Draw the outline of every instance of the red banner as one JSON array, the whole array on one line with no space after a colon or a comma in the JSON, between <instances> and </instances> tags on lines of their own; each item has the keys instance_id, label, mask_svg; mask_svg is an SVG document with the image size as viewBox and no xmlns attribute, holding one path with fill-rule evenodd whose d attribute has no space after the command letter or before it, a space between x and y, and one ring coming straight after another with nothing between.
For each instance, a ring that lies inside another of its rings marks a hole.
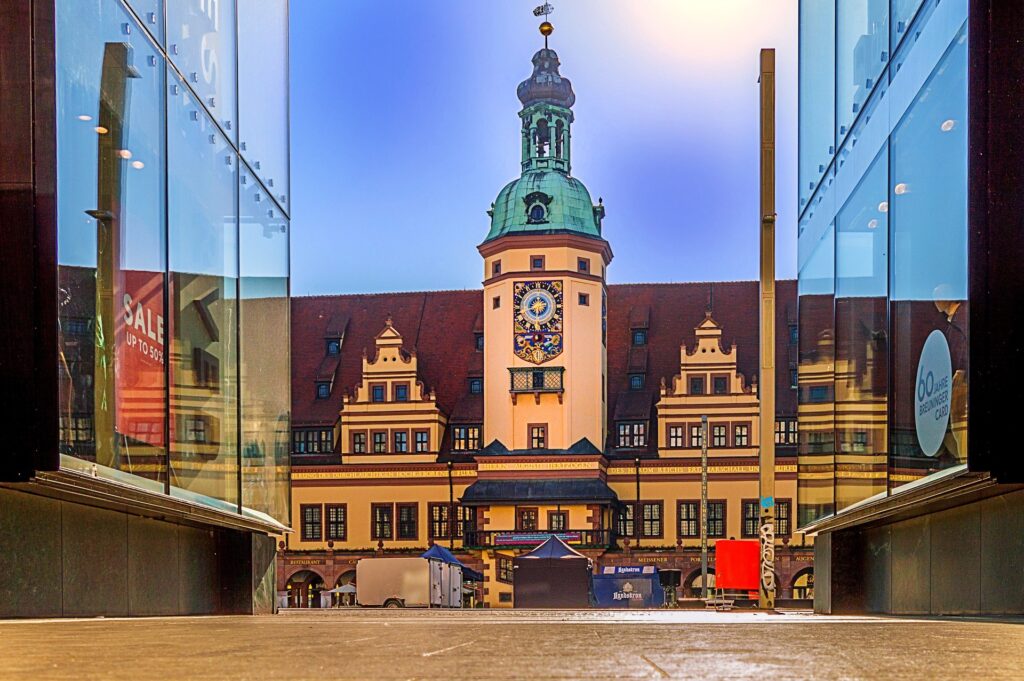
<instances>
[{"instance_id":1,"label":"red banner","mask_svg":"<svg viewBox=\"0 0 1024 681\"><path fill-rule=\"evenodd\" d=\"M718 540L715 544L715 587L721 589L758 591L759 585L760 542L756 540Z\"/></svg>"},{"instance_id":2,"label":"red banner","mask_svg":"<svg viewBox=\"0 0 1024 681\"><path fill-rule=\"evenodd\" d=\"M159 447L163 447L166 412L165 397L165 326L162 272L121 271L115 298L118 312L115 325L116 427L119 433L135 440Z\"/></svg>"}]
</instances>

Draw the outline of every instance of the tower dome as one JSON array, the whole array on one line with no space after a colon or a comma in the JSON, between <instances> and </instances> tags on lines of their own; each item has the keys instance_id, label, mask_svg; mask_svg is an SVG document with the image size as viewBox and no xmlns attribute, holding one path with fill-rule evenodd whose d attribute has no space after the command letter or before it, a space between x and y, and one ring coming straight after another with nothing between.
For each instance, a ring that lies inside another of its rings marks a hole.
<instances>
[{"instance_id":1,"label":"tower dome","mask_svg":"<svg viewBox=\"0 0 1024 681\"><path fill-rule=\"evenodd\" d=\"M571 176L571 127L574 117L571 108L576 100L570 81L559 73L560 60L554 50L544 47L532 56L533 73L517 87L517 95L523 107L519 114L521 119L522 153L522 174L503 188L489 211L491 225L485 242L510 234L547 234L568 232L601 239L601 224L605 209L601 203L594 205L590 193L581 181Z\"/></svg>"}]
</instances>

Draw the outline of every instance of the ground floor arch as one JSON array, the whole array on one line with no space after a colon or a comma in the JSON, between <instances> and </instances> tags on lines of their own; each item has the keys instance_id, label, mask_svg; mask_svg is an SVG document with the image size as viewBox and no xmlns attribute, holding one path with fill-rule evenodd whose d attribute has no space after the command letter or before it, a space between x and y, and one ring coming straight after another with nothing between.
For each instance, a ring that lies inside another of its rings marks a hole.
<instances>
[{"instance_id":1,"label":"ground floor arch","mask_svg":"<svg viewBox=\"0 0 1024 681\"><path fill-rule=\"evenodd\" d=\"M793 598L800 599L814 599L814 572L813 567L807 567L797 572L794 576L791 585Z\"/></svg>"},{"instance_id":2,"label":"ground floor arch","mask_svg":"<svg viewBox=\"0 0 1024 681\"><path fill-rule=\"evenodd\" d=\"M286 586L288 607L305 608L320 608L320 594L325 588L324 578L314 570L305 569L294 573L287 581Z\"/></svg>"},{"instance_id":3,"label":"ground floor arch","mask_svg":"<svg viewBox=\"0 0 1024 681\"><path fill-rule=\"evenodd\" d=\"M699 569L691 572L683 582L683 598L702 598L704 585L702 571ZM709 589L714 589L715 585L715 572L713 568L709 567L707 571Z\"/></svg>"}]
</instances>

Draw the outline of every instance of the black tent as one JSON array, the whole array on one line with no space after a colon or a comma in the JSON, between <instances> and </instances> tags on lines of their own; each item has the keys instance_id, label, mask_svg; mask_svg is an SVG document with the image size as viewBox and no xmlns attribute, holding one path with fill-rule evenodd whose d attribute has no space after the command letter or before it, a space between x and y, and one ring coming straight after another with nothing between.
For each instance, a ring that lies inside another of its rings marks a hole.
<instances>
[{"instance_id":1,"label":"black tent","mask_svg":"<svg viewBox=\"0 0 1024 681\"><path fill-rule=\"evenodd\" d=\"M571 548L556 536L552 535L545 542L529 553L515 558L513 572L514 608L587 608L591 606L592 579L592 567L590 559Z\"/></svg>"}]
</instances>

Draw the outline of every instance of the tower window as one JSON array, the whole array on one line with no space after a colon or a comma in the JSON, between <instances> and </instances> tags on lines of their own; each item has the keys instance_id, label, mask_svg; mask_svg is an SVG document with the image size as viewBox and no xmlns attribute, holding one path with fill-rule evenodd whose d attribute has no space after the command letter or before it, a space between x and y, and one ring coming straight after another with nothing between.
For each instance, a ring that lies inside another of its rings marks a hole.
<instances>
[{"instance_id":1,"label":"tower window","mask_svg":"<svg viewBox=\"0 0 1024 681\"><path fill-rule=\"evenodd\" d=\"M584 306L589 306L589 294L583 293L579 293L578 299L579 305Z\"/></svg>"},{"instance_id":2,"label":"tower window","mask_svg":"<svg viewBox=\"0 0 1024 681\"><path fill-rule=\"evenodd\" d=\"M492 276L496 276L501 274L501 260L497 260L492 263Z\"/></svg>"},{"instance_id":3,"label":"tower window","mask_svg":"<svg viewBox=\"0 0 1024 681\"><path fill-rule=\"evenodd\" d=\"M530 448L535 449L542 449L546 447L546 440L547 428L546 424L529 425L530 444Z\"/></svg>"},{"instance_id":4,"label":"tower window","mask_svg":"<svg viewBox=\"0 0 1024 681\"><path fill-rule=\"evenodd\" d=\"M578 271L582 273L590 273L590 260L587 258L578 258Z\"/></svg>"},{"instance_id":5,"label":"tower window","mask_svg":"<svg viewBox=\"0 0 1024 681\"><path fill-rule=\"evenodd\" d=\"M546 217L546 213L544 205L539 203L531 206L529 213L529 218L530 222L537 223L544 222Z\"/></svg>"},{"instance_id":6,"label":"tower window","mask_svg":"<svg viewBox=\"0 0 1024 681\"><path fill-rule=\"evenodd\" d=\"M496 309L500 308L501 301L500 296L495 296L492 300L492 309Z\"/></svg>"},{"instance_id":7,"label":"tower window","mask_svg":"<svg viewBox=\"0 0 1024 681\"><path fill-rule=\"evenodd\" d=\"M531 270L543 270L545 267L545 257L542 255L535 255L531 257Z\"/></svg>"}]
</instances>

